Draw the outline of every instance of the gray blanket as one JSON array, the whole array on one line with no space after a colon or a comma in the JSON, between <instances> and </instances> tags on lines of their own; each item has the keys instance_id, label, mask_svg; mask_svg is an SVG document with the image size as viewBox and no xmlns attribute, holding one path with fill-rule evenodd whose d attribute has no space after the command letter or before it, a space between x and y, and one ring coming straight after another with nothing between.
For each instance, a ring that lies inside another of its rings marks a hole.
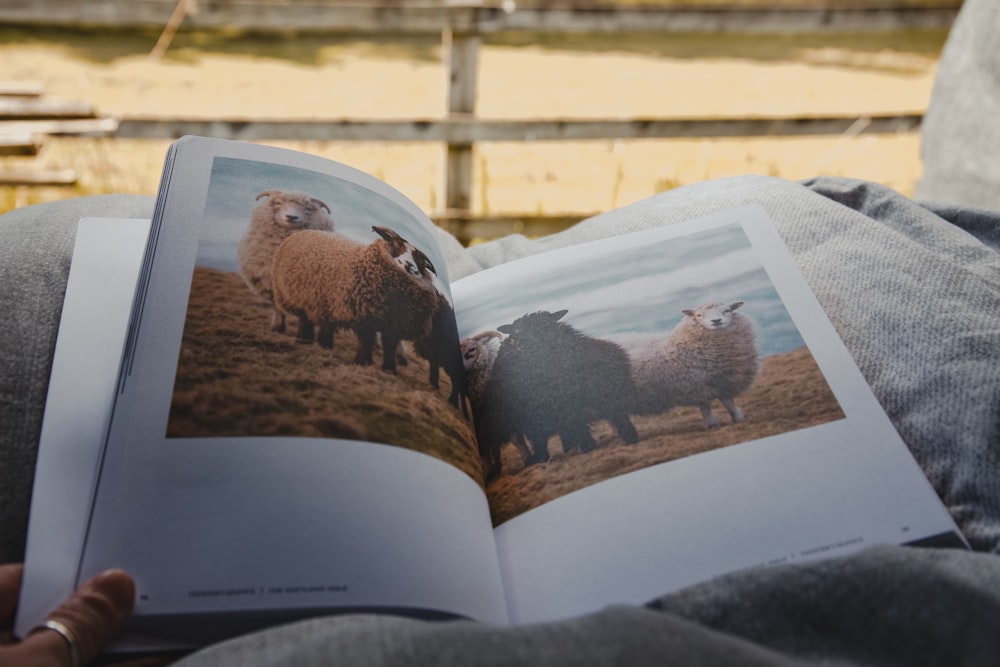
<instances>
[{"instance_id":1,"label":"gray blanket","mask_svg":"<svg viewBox=\"0 0 1000 667\"><path fill-rule=\"evenodd\" d=\"M643 607L614 607L573 621L506 629L465 622L435 623L385 616L348 615L301 622L211 647L184 660L183 665L328 664L662 664L793 664L797 661L850 665L988 664L1000 651L1000 328L1000 213L966 207L922 205L883 187L862 181L823 178L801 183L751 175L680 188L584 222L561 234L534 241L515 236L467 249L441 234L452 278L546 249L676 222L751 202L763 204L876 394L976 552L879 546L849 558L733 574L662 597ZM0 291L10 326L0 346L3 490L0 512L5 560L16 560L22 553L27 498L61 296L76 220L83 214L148 215L152 199L110 197L29 207L0 218Z\"/></svg>"}]
</instances>

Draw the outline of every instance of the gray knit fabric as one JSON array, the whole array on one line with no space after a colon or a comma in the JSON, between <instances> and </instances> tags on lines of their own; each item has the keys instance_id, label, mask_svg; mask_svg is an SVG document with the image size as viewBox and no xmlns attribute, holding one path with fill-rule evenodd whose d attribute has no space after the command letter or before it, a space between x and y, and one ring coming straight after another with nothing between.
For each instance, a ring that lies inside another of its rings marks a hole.
<instances>
[{"instance_id":1,"label":"gray knit fabric","mask_svg":"<svg viewBox=\"0 0 1000 667\"><path fill-rule=\"evenodd\" d=\"M32 479L50 368L77 223L80 218L91 214L110 217L150 217L154 200L148 197L106 196L79 199L18 209L0 217L0 311L8 325L0 341L0 497L0 563L23 560Z\"/></svg>"},{"instance_id":2,"label":"gray knit fabric","mask_svg":"<svg viewBox=\"0 0 1000 667\"><path fill-rule=\"evenodd\" d=\"M1000 21L1000 3L995 0L965 0L942 53L931 99L922 127L921 155L924 163L924 173L917 185L915 198L1000 209L1000 119L1000 50L996 42Z\"/></svg>"},{"instance_id":3,"label":"gray knit fabric","mask_svg":"<svg viewBox=\"0 0 1000 667\"><path fill-rule=\"evenodd\" d=\"M453 278L505 261L551 248L676 222L747 203L759 203L767 209L821 303L900 432L976 550L997 552L1000 532L1000 362L1000 213L952 206L932 210L873 183L840 179L818 179L802 183L749 175L680 188L587 221L562 234L538 240L510 237L467 249L442 236L449 272ZM386 616L348 615L293 624L204 649L181 664L193 665L576 664L809 664L879 665L984 664L985 656L1000 654L1000 559L995 554L883 547L846 559L734 574L662 598L647 608L616 607L570 621L502 630L470 622L432 623ZM54 335L76 217L89 214L148 215L151 199L112 198L33 207L0 218L0 242L6 279L0 285L0 300L9 314L9 335L0 342L4 371L0 408L3 412L4 500L0 512L9 560L20 555L27 498Z\"/></svg>"},{"instance_id":4,"label":"gray knit fabric","mask_svg":"<svg viewBox=\"0 0 1000 667\"><path fill-rule=\"evenodd\" d=\"M653 601L646 607L611 607L577 619L512 628L497 628L469 622L428 622L389 616L352 615L317 619L268 630L210 647L181 661L180 667L295 666L349 665L353 667L462 665L468 667L494 667L508 665L574 665L594 667L674 665L690 667L756 666L787 667L793 665L916 667L926 666L993 665L1000 654L1000 560L996 556L949 550L930 550L902 547L877 547L847 558L740 573L711 581Z\"/></svg>"}]
</instances>

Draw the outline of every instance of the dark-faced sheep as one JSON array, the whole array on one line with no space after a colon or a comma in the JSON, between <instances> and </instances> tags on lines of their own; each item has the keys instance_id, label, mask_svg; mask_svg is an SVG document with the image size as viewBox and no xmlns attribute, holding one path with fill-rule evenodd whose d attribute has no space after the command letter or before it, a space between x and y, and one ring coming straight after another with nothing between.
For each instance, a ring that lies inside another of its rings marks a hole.
<instances>
[{"instance_id":1,"label":"dark-faced sheep","mask_svg":"<svg viewBox=\"0 0 1000 667\"><path fill-rule=\"evenodd\" d=\"M430 334L432 316L437 308L439 294L434 284L434 268L429 258L405 239L389 228L374 225L373 229L380 237L366 245L336 234L314 231L306 231L292 235L280 245L274 255L273 276L275 306L282 315L292 314L299 319L298 338L304 340L315 339L323 347L332 349L335 331L350 328L356 333L359 343L354 363L371 366L377 334L381 334L383 353L382 370L396 373L396 351L400 341L422 339Z\"/></svg>"},{"instance_id":2,"label":"dark-faced sheep","mask_svg":"<svg viewBox=\"0 0 1000 667\"><path fill-rule=\"evenodd\" d=\"M492 368L503 339L503 334L497 331L485 331L464 339L460 343L467 390L473 415L485 413L487 409L484 403L487 399L487 391L492 375ZM535 462L534 454L523 436L518 433L511 433L510 436L522 459L525 466ZM494 457L487 451L481 449L480 453L483 458L485 467L489 469L499 464L499 451Z\"/></svg>"},{"instance_id":3,"label":"dark-faced sheep","mask_svg":"<svg viewBox=\"0 0 1000 667\"><path fill-rule=\"evenodd\" d=\"M541 311L524 315L511 324L498 327L498 331L507 335L497 353L481 415L475 413L477 432L489 479L500 473L499 447L514 434L524 435L534 447L534 458L540 461L549 460L548 439L558 434L565 452L575 449L588 453L597 446L589 427L599 420L609 420L625 443L634 444L640 439L628 415L633 410L634 392L626 352L615 343L587 336L573 327L560 321L567 311L552 312Z\"/></svg>"},{"instance_id":4,"label":"dark-faced sheep","mask_svg":"<svg viewBox=\"0 0 1000 667\"><path fill-rule=\"evenodd\" d=\"M431 319L431 326L429 335L414 341L414 351L429 361L429 384L437 390L440 384L440 372L442 368L451 380L451 390L448 399L451 404L460 410L463 416L468 416L468 410L465 371L461 355L461 346L453 307L445 296L438 292L437 306Z\"/></svg>"},{"instance_id":5,"label":"dark-faced sheep","mask_svg":"<svg viewBox=\"0 0 1000 667\"><path fill-rule=\"evenodd\" d=\"M712 400L719 399L726 408L734 423L744 422L744 414L736 405L734 399L748 390L759 375L760 363L754 324L749 317L737 311L745 302L737 301L729 304L713 302L681 311L685 316L669 335L648 338L632 345L628 348L637 395L638 414L658 414L676 406L696 406L700 409L705 428L714 428L720 425L711 409Z\"/></svg>"},{"instance_id":6,"label":"dark-faced sheep","mask_svg":"<svg viewBox=\"0 0 1000 667\"><path fill-rule=\"evenodd\" d=\"M334 223L329 206L322 201L303 192L278 190L265 190L256 196L257 204L251 214L251 221L237 248L237 260L239 273L252 292L273 303L272 270L274 252L281 243L294 233L305 230L334 231ZM284 329L284 319L276 310L272 317L271 328L276 331Z\"/></svg>"}]
</instances>

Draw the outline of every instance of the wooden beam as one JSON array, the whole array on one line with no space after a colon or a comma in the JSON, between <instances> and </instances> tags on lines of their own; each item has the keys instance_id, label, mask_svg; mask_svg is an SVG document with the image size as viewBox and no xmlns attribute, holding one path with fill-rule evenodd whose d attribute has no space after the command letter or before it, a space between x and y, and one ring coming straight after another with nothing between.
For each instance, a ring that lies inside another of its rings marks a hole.
<instances>
[{"instance_id":1,"label":"wooden beam","mask_svg":"<svg viewBox=\"0 0 1000 667\"><path fill-rule=\"evenodd\" d=\"M38 136L33 134L15 133L9 133L0 128L0 156L35 156L39 151L41 142Z\"/></svg>"},{"instance_id":2,"label":"wooden beam","mask_svg":"<svg viewBox=\"0 0 1000 667\"><path fill-rule=\"evenodd\" d=\"M474 120L477 91L478 67L478 55L482 39L480 35L450 26L443 31L442 37L447 73L447 99L448 121L459 123ZM449 209L466 210L471 208L473 160L473 141L448 141L446 148L446 166L444 195L445 207Z\"/></svg>"},{"instance_id":3,"label":"wooden beam","mask_svg":"<svg viewBox=\"0 0 1000 667\"><path fill-rule=\"evenodd\" d=\"M24 134L78 136L112 136L118 130L118 120L113 118L97 118L93 119L78 119L60 120L56 119L40 120L22 120L0 121L0 134Z\"/></svg>"},{"instance_id":4,"label":"wooden beam","mask_svg":"<svg viewBox=\"0 0 1000 667\"><path fill-rule=\"evenodd\" d=\"M36 98L41 96L44 92L44 88L43 84L36 82L7 81L0 81L0 97L13 97Z\"/></svg>"},{"instance_id":5,"label":"wooden beam","mask_svg":"<svg viewBox=\"0 0 1000 667\"><path fill-rule=\"evenodd\" d=\"M642 5L619 6L608 2L573 3L552 1L534 6L524 2L511 13L494 1L488 6L469 8L428 1L393 4L370 2L329 3L316 0L242 0L238 2L209 2L200 4L198 13L189 15L187 25L194 29L242 28L260 32L384 32L439 34L446 26L457 26L456 13L469 30L484 33L507 31L610 32L720 32L745 33L862 31L867 32L913 28L948 28L956 16L960 3L943 1L932 7L907 6L901 3L830 8L827 3L803 3L799 6L777 5L773 7L701 6L680 3L674 6ZM95 3L76 0L24 0L0 5L0 22L81 27L162 28L177 5L177 0L104 0Z\"/></svg>"},{"instance_id":6,"label":"wooden beam","mask_svg":"<svg viewBox=\"0 0 1000 667\"><path fill-rule=\"evenodd\" d=\"M810 115L745 118L655 118L575 120L565 119L490 120L456 116L444 119L371 121L367 120L257 120L246 118L206 120L137 117L120 119L115 137L173 139L188 134L249 141L284 140L424 142L440 142L458 144L479 142L548 141L569 141L611 139L659 139L672 138L837 135L854 132L860 120L866 124L863 134L893 134L916 131L922 120L922 112L852 116L840 115L832 116Z\"/></svg>"},{"instance_id":7,"label":"wooden beam","mask_svg":"<svg viewBox=\"0 0 1000 667\"><path fill-rule=\"evenodd\" d=\"M36 170L6 169L0 168L0 185L61 186L67 186L74 185L77 181L76 173L72 170Z\"/></svg>"},{"instance_id":8,"label":"wooden beam","mask_svg":"<svg viewBox=\"0 0 1000 667\"><path fill-rule=\"evenodd\" d=\"M40 99L0 98L0 119L9 120L70 118L92 118L96 115L92 105L86 102L76 101L55 102Z\"/></svg>"}]
</instances>

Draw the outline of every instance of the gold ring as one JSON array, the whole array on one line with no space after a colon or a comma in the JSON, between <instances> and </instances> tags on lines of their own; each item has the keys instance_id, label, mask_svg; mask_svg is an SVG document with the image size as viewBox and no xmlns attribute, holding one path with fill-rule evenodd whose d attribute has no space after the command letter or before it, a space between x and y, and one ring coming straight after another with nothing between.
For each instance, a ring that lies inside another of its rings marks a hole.
<instances>
[{"instance_id":1,"label":"gold ring","mask_svg":"<svg viewBox=\"0 0 1000 667\"><path fill-rule=\"evenodd\" d=\"M41 625L33 629L29 634L46 629L51 630L59 634L66 644L69 654L71 667L79 667L79 657L76 642L73 634L66 625L56 620L48 619Z\"/></svg>"}]
</instances>

